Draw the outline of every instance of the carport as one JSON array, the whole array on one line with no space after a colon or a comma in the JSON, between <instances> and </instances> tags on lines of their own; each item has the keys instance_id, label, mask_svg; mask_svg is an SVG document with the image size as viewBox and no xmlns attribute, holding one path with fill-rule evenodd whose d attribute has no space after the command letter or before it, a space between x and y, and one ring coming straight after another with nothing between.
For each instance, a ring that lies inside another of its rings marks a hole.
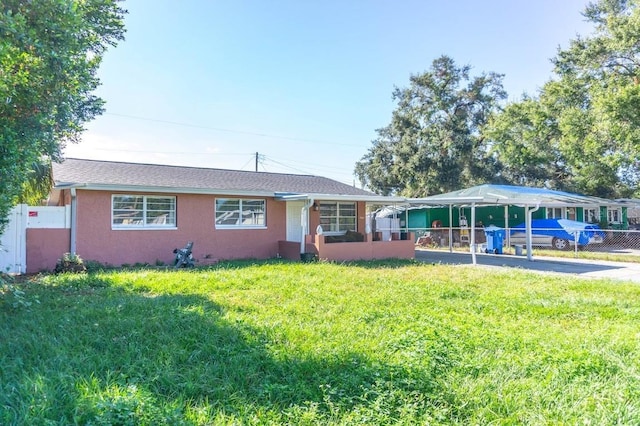
<instances>
[{"instance_id":1,"label":"carport","mask_svg":"<svg viewBox=\"0 0 640 426\"><path fill-rule=\"evenodd\" d=\"M532 213L542 208L553 207L572 207L595 208L605 205L618 205L619 203L600 198L541 188L534 188L519 186L486 184L447 193L421 198L406 200L414 207L424 206L435 207L449 207L449 223L452 224L453 207L470 207L471 211L470 228L470 238L469 245L473 264L476 264L476 243L475 239L476 223L476 207L483 206L505 206L505 216L508 216L507 210L508 206L517 206L525 209L525 226L527 259L533 262L532 247L532 231L531 227ZM452 239L452 227L449 226L449 243L451 249Z\"/></svg>"}]
</instances>

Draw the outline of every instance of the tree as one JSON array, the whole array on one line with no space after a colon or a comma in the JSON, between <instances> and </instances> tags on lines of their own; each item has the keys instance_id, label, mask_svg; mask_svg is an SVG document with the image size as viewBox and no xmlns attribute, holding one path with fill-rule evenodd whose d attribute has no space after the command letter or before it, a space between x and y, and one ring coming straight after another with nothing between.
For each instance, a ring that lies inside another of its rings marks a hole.
<instances>
[{"instance_id":1,"label":"tree","mask_svg":"<svg viewBox=\"0 0 640 426\"><path fill-rule=\"evenodd\" d=\"M99 83L96 73L106 49L124 38L123 16L126 12L118 6L118 0L3 0L0 4L0 182L0 232L9 210L19 197L34 165L41 162L43 158L58 160L66 143L78 141L84 124L103 111L103 101L93 94Z\"/></svg>"},{"instance_id":2,"label":"tree","mask_svg":"<svg viewBox=\"0 0 640 426\"><path fill-rule=\"evenodd\" d=\"M485 134L495 140L497 154L505 170L519 170L506 177L513 178L520 174L555 187L603 197L626 197L637 191L640 176L640 0L601 0L586 7L584 16L595 25L595 32L587 38L577 37L566 50L560 50L553 60L555 77L543 86L537 99L525 99L521 102L507 106L504 113L493 119ZM523 160L531 150L544 154L529 158L530 163ZM532 176L528 174L531 169L544 170L542 174Z\"/></svg>"},{"instance_id":3,"label":"tree","mask_svg":"<svg viewBox=\"0 0 640 426\"><path fill-rule=\"evenodd\" d=\"M490 155L486 139L481 136L480 129L506 96L502 86L502 76L494 73L482 74L477 77L470 77L471 66L458 67L450 57L443 56L433 61L430 71L410 77L410 87L401 89L396 87L392 98L398 103L389 125L376 131L378 135L368 153L356 164L355 172L361 182L373 191L383 194L399 194L407 196L422 196L457 189L463 186L488 181L495 173L495 162Z\"/></svg>"},{"instance_id":4,"label":"tree","mask_svg":"<svg viewBox=\"0 0 640 426\"><path fill-rule=\"evenodd\" d=\"M559 130L553 114L539 100L524 96L521 102L508 104L503 110L493 116L483 130L483 135L494 142L492 146L492 153L499 163L499 173L502 180L511 184L535 187L550 187L559 189L564 187L568 174L567 166L557 146L557 140L559 136Z\"/></svg>"},{"instance_id":5,"label":"tree","mask_svg":"<svg viewBox=\"0 0 640 426\"><path fill-rule=\"evenodd\" d=\"M50 192L53 182L53 178L51 161L40 161L32 164L25 181L22 185L22 189L16 202L31 205L39 205L44 201L45 201Z\"/></svg>"}]
</instances>

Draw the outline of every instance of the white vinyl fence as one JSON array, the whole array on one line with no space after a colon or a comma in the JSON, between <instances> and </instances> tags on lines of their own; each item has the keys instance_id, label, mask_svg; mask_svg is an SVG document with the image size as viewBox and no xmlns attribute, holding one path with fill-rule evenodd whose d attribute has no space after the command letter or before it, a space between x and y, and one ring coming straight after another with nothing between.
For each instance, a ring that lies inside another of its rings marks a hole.
<instances>
[{"instance_id":1,"label":"white vinyl fence","mask_svg":"<svg viewBox=\"0 0 640 426\"><path fill-rule=\"evenodd\" d=\"M15 274L26 273L27 263L26 228L70 228L70 207L32 206L22 204L14 207L11 211L8 217L9 221L3 233L0 237L0 271L4 273Z\"/></svg>"},{"instance_id":2,"label":"white vinyl fence","mask_svg":"<svg viewBox=\"0 0 640 426\"><path fill-rule=\"evenodd\" d=\"M8 217L8 223L0 237L0 272L12 274L18 274L26 272L26 229L28 206L24 205L18 205L11 210Z\"/></svg>"}]
</instances>

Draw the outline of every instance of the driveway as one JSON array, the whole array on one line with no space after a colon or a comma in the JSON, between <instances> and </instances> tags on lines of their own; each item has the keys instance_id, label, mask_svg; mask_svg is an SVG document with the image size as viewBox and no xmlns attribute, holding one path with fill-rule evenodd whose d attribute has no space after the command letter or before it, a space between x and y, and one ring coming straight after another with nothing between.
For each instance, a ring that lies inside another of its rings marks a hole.
<instances>
[{"instance_id":1,"label":"driveway","mask_svg":"<svg viewBox=\"0 0 640 426\"><path fill-rule=\"evenodd\" d=\"M476 254L476 261L478 265L493 267L501 267L514 268L543 273L555 273L563 275L570 275L587 278L605 278L617 280L633 281L640 283L640 263L630 263L575 259L540 257L535 257L533 261L528 261L525 256L482 254ZM472 264L471 253L465 253L428 250L415 250L416 260L432 263L459 265Z\"/></svg>"}]
</instances>

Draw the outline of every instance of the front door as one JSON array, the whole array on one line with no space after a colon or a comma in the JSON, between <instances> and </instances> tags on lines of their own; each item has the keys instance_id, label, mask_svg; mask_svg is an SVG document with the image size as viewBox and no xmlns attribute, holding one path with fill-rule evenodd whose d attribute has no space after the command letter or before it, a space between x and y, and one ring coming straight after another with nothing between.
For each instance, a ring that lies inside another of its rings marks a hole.
<instances>
[{"instance_id":1,"label":"front door","mask_svg":"<svg viewBox=\"0 0 640 426\"><path fill-rule=\"evenodd\" d=\"M305 205L305 201L287 201L286 214L286 241L301 242L303 229L301 221L302 219L302 209Z\"/></svg>"}]
</instances>

